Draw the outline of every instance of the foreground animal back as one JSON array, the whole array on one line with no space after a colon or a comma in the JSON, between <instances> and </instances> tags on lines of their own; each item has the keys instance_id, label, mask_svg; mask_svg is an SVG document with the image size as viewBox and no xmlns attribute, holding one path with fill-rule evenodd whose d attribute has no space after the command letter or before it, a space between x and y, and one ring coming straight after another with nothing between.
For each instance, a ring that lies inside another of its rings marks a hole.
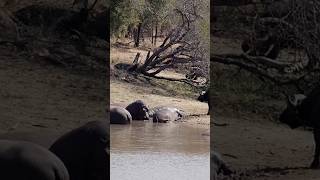
<instances>
[{"instance_id":1,"label":"foreground animal back","mask_svg":"<svg viewBox=\"0 0 320 180\"><path fill-rule=\"evenodd\" d=\"M22 141L0 140L0 172L1 180L64 180L69 180L69 175L67 170L62 161L52 153L46 149L38 145L28 142Z\"/></svg>"},{"instance_id":2,"label":"foreground animal back","mask_svg":"<svg viewBox=\"0 0 320 180\"><path fill-rule=\"evenodd\" d=\"M107 149L109 145L109 131L106 122L102 121L93 121L71 131L64 135L60 138L50 147L50 151L54 153L63 161L67 168L69 172L70 176L70 180L98 180L107 179L109 176L109 155Z\"/></svg>"}]
</instances>

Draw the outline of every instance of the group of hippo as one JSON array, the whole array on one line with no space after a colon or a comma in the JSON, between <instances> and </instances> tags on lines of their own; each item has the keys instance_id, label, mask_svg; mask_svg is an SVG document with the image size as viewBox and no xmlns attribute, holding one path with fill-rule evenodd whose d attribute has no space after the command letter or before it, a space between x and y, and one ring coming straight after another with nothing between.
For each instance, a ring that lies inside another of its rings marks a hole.
<instances>
[{"instance_id":1,"label":"group of hippo","mask_svg":"<svg viewBox=\"0 0 320 180\"><path fill-rule=\"evenodd\" d=\"M109 131L108 122L106 121L92 121L68 132L59 138L51 145L49 149L31 142L16 140L0 140L0 159L1 179L20 180L20 179L29 180L104 180L108 178L110 173L109 166L110 157L109 154ZM160 107L149 109L140 99L123 108L118 106L112 106L110 109L110 123L125 124L129 123L133 120L144 120L152 118L154 122L166 122L181 119L184 112L176 108L168 107ZM202 101L206 101L203 92L198 99Z\"/></svg>"},{"instance_id":2,"label":"group of hippo","mask_svg":"<svg viewBox=\"0 0 320 180\"><path fill-rule=\"evenodd\" d=\"M1 179L10 180L84 180L106 180L109 176L109 142L109 131L108 122L104 121L91 121L67 133L54 142L49 149L33 143L25 141L5 140L0 140L0 159Z\"/></svg>"},{"instance_id":3,"label":"group of hippo","mask_svg":"<svg viewBox=\"0 0 320 180\"><path fill-rule=\"evenodd\" d=\"M185 115L184 111L181 110L174 107L168 107L164 106L152 108L149 108L146 104L146 103L141 100L136 100L130 104L126 107L125 108L120 106L111 106L110 109L110 123L113 124L129 124L134 120L153 120L153 122L165 123L179 120ZM208 89L207 91L203 91L198 98L199 101L204 102L208 102L209 108L208 114L209 114L210 108L209 98L209 94Z\"/></svg>"},{"instance_id":4,"label":"group of hippo","mask_svg":"<svg viewBox=\"0 0 320 180\"><path fill-rule=\"evenodd\" d=\"M147 120L151 119L155 122L164 123L174 121L176 121L180 119L184 116L184 112L183 111L173 107L157 107L152 109L148 108L146 104L141 100L136 100L130 104L125 108L118 106L111 106L110 109L110 123L113 124L129 124L134 120Z\"/></svg>"}]
</instances>

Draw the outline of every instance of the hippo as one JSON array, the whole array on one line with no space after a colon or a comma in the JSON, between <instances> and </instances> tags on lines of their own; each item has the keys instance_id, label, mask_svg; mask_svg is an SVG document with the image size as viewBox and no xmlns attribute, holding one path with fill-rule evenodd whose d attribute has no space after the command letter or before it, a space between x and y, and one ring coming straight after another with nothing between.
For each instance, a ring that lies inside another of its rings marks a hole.
<instances>
[{"instance_id":1,"label":"hippo","mask_svg":"<svg viewBox=\"0 0 320 180\"><path fill-rule=\"evenodd\" d=\"M149 110L145 103L141 100L136 100L138 101L135 101L130 104L126 107L126 111L127 109L130 113L132 117L132 120L148 120L149 118L148 112Z\"/></svg>"},{"instance_id":2,"label":"hippo","mask_svg":"<svg viewBox=\"0 0 320 180\"><path fill-rule=\"evenodd\" d=\"M205 90L207 91L203 91L199 94L201 95L197 98L198 101L203 102L207 102L208 104L208 111L207 115L211 114L210 113L211 106L210 102L209 89Z\"/></svg>"},{"instance_id":3,"label":"hippo","mask_svg":"<svg viewBox=\"0 0 320 180\"><path fill-rule=\"evenodd\" d=\"M303 94L297 94L288 97L287 102L287 107L282 113L279 118L280 122L284 123L288 125L293 129L301 126L305 126L313 128L313 132L315 144L315 148L314 157L312 162L309 168L320 168L319 162L320 150L320 123L319 119L320 115L320 87L313 89L311 93L307 96Z\"/></svg>"},{"instance_id":4,"label":"hippo","mask_svg":"<svg viewBox=\"0 0 320 180\"><path fill-rule=\"evenodd\" d=\"M43 147L30 142L22 141L4 140L0 140L0 159L1 179L8 180L69 180L69 175L67 170L65 166L61 160L54 154Z\"/></svg>"},{"instance_id":5,"label":"hippo","mask_svg":"<svg viewBox=\"0 0 320 180\"><path fill-rule=\"evenodd\" d=\"M113 124L130 124L132 121L132 117L129 111L128 112L125 108L118 106L111 106L110 109L110 123Z\"/></svg>"},{"instance_id":6,"label":"hippo","mask_svg":"<svg viewBox=\"0 0 320 180\"><path fill-rule=\"evenodd\" d=\"M184 112L176 108L170 107L160 107L152 110L153 112L152 111L153 122L158 122L163 123L170 122L174 121L179 120L184 116Z\"/></svg>"},{"instance_id":7,"label":"hippo","mask_svg":"<svg viewBox=\"0 0 320 180\"><path fill-rule=\"evenodd\" d=\"M229 175L233 172L230 169L222 159L219 153L213 151L212 153L211 151L211 171L210 169L211 175L211 180L218 180L218 173L219 175L222 171L224 175Z\"/></svg>"},{"instance_id":8,"label":"hippo","mask_svg":"<svg viewBox=\"0 0 320 180\"><path fill-rule=\"evenodd\" d=\"M109 153L109 128L106 121L91 121L78 128L72 130L61 137L56 141L53 144L49 149L52 152L58 156L63 162L68 170L70 176L70 180L104 180L109 179L110 174L109 165L110 160Z\"/></svg>"}]
</instances>

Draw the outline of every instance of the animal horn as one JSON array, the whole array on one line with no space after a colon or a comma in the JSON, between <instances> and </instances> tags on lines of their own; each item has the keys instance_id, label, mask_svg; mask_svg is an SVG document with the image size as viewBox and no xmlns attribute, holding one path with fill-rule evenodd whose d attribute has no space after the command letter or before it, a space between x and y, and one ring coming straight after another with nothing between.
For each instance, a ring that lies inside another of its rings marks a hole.
<instances>
[{"instance_id":1,"label":"animal horn","mask_svg":"<svg viewBox=\"0 0 320 180\"><path fill-rule=\"evenodd\" d=\"M296 104L295 97L293 96L287 96L288 101L291 105L296 106Z\"/></svg>"},{"instance_id":2,"label":"animal horn","mask_svg":"<svg viewBox=\"0 0 320 180\"><path fill-rule=\"evenodd\" d=\"M291 105L296 106L301 104L302 102L306 97L305 95L301 94L296 94L292 96L290 96L289 95L288 100Z\"/></svg>"}]
</instances>

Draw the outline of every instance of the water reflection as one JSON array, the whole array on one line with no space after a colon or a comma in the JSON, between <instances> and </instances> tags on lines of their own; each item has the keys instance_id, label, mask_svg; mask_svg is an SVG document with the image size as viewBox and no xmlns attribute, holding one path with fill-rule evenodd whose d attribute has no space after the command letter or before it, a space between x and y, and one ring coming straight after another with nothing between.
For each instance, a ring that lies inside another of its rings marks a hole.
<instances>
[{"instance_id":1,"label":"water reflection","mask_svg":"<svg viewBox=\"0 0 320 180\"><path fill-rule=\"evenodd\" d=\"M137 179L142 180L168 180L166 179L183 180L193 179L202 180L209 180L209 169L210 165L209 154L209 136L203 136L204 130L188 126L182 123L176 123L160 124L149 122L140 122L135 121L130 125L111 125L111 180L133 180Z\"/></svg>"}]
</instances>

